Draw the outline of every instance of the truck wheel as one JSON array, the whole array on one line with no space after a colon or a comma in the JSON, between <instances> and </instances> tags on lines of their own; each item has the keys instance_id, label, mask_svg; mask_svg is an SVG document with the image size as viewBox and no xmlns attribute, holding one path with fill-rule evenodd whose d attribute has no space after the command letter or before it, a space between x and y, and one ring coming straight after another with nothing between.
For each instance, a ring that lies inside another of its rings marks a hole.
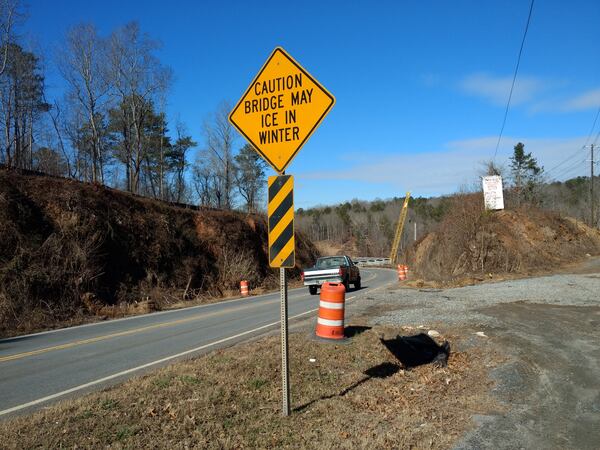
<instances>
[{"instance_id":1,"label":"truck wheel","mask_svg":"<svg viewBox=\"0 0 600 450\"><path fill-rule=\"evenodd\" d=\"M343 282L343 284L345 288L346 292L349 291L349 281L347 277Z\"/></svg>"},{"instance_id":2,"label":"truck wheel","mask_svg":"<svg viewBox=\"0 0 600 450\"><path fill-rule=\"evenodd\" d=\"M359 276L354 284L354 288L357 290L361 289L361 279Z\"/></svg>"},{"instance_id":3,"label":"truck wheel","mask_svg":"<svg viewBox=\"0 0 600 450\"><path fill-rule=\"evenodd\" d=\"M309 286L309 291L310 295L316 295L317 293L317 286Z\"/></svg>"}]
</instances>

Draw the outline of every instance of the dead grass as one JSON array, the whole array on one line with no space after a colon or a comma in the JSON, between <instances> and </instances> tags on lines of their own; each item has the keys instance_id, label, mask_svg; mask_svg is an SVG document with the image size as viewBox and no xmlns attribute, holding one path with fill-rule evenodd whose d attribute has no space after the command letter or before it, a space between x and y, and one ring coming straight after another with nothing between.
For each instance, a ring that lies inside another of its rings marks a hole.
<instances>
[{"instance_id":1,"label":"dead grass","mask_svg":"<svg viewBox=\"0 0 600 450\"><path fill-rule=\"evenodd\" d=\"M454 196L451 208L435 231L426 235L409 250L404 258L415 276L424 280L437 282L447 286L470 284L492 279L497 280L518 275L533 275L547 272L584 259L586 254L600 254L600 233L572 219L531 207L493 212L483 210L483 200L480 193Z\"/></svg>"},{"instance_id":2,"label":"dead grass","mask_svg":"<svg viewBox=\"0 0 600 450\"><path fill-rule=\"evenodd\" d=\"M378 339L383 333L388 337L408 332L398 329L377 327L355 336L344 344L317 341L306 333L293 333L290 340L292 401L294 412L288 419L281 416L279 338L275 336L227 349L158 370L150 375L128 381L122 385L0 424L0 434L4 448L275 448L450 448L471 425L471 415L488 411L495 406L487 393L491 384L487 377L490 354L476 348L451 353L447 368L434 368L428 365L405 371ZM455 348L460 339L454 336L447 337ZM382 368L396 366L396 372L385 373Z\"/></svg>"}]
</instances>

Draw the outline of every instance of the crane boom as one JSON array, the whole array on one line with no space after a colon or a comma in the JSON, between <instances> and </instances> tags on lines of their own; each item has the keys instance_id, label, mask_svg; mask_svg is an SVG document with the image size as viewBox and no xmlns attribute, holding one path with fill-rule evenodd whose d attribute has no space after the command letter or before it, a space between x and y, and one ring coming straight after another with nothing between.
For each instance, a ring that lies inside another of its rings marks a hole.
<instances>
[{"instance_id":1,"label":"crane boom","mask_svg":"<svg viewBox=\"0 0 600 450\"><path fill-rule=\"evenodd\" d=\"M401 210L393 242L390 257L391 263L392 265L396 264L397 260L397 255L398 251L407 214L410 195L410 192L407 191L403 206Z\"/></svg>"}]
</instances>

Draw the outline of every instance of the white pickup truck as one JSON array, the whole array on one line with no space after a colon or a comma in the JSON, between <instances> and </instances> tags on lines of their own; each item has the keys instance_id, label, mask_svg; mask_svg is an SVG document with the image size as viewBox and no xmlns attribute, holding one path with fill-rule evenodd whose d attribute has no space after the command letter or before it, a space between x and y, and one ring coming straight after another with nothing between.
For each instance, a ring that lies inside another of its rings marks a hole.
<instances>
[{"instance_id":1,"label":"white pickup truck","mask_svg":"<svg viewBox=\"0 0 600 450\"><path fill-rule=\"evenodd\" d=\"M317 295L317 290L324 282L330 282L343 283L347 291L350 284L354 285L355 289L360 289L361 285L361 281L360 270L353 262L350 257L344 255L340 256L322 257L317 259L315 266L303 270L302 277L305 286L309 286L309 291L311 295Z\"/></svg>"}]
</instances>

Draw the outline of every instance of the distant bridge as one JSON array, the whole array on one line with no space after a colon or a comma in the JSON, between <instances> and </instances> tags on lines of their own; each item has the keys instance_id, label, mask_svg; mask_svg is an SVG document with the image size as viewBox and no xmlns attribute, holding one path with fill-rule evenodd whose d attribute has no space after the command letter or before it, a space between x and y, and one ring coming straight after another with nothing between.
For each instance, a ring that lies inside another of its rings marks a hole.
<instances>
[{"instance_id":1,"label":"distant bridge","mask_svg":"<svg viewBox=\"0 0 600 450\"><path fill-rule=\"evenodd\" d=\"M375 266L390 265L391 263L391 258L375 257L352 257L352 261L358 266Z\"/></svg>"}]
</instances>

